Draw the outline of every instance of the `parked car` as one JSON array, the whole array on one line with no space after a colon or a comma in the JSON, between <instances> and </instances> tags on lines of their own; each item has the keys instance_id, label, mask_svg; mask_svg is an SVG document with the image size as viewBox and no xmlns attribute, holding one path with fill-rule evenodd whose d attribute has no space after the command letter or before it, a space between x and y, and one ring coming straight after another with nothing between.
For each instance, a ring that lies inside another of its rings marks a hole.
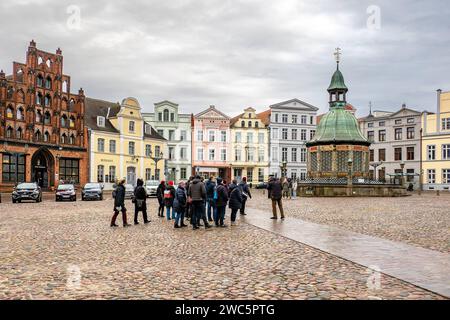
<instances>
[{"instance_id":1,"label":"parked car","mask_svg":"<svg viewBox=\"0 0 450 320\"><path fill-rule=\"evenodd\" d=\"M125 187L125 199L132 199L134 195L134 186L130 184L126 184Z\"/></svg>"},{"instance_id":2,"label":"parked car","mask_svg":"<svg viewBox=\"0 0 450 320\"><path fill-rule=\"evenodd\" d=\"M82 201L89 200L103 200L103 186L99 183L87 183L83 188L81 192L81 197Z\"/></svg>"},{"instance_id":3,"label":"parked car","mask_svg":"<svg viewBox=\"0 0 450 320\"><path fill-rule=\"evenodd\" d=\"M76 201L76 189L74 185L72 184L63 184L59 185L56 191L56 201L68 200L72 201Z\"/></svg>"},{"instance_id":4,"label":"parked car","mask_svg":"<svg viewBox=\"0 0 450 320\"><path fill-rule=\"evenodd\" d=\"M12 193L12 202L14 203L19 202L19 203L25 200L29 200L37 202L42 202L42 193L41 189L38 185L37 183L19 183L14 189Z\"/></svg>"},{"instance_id":5,"label":"parked car","mask_svg":"<svg viewBox=\"0 0 450 320\"><path fill-rule=\"evenodd\" d=\"M261 182L257 184L256 189L267 189L268 185L268 183L266 182Z\"/></svg>"},{"instance_id":6,"label":"parked car","mask_svg":"<svg viewBox=\"0 0 450 320\"><path fill-rule=\"evenodd\" d=\"M147 196L149 197L154 196L156 197L157 193L157 189L159 184L159 181L157 180L148 180L147 182L146 180L145 187L147 192Z\"/></svg>"}]
</instances>

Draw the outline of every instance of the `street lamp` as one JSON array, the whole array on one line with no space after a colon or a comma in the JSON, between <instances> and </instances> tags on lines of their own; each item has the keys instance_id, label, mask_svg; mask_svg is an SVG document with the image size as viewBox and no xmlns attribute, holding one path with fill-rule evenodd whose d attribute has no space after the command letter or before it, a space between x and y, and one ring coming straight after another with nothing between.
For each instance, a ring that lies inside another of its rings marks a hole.
<instances>
[{"instance_id":1,"label":"street lamp","mask_svg":"<svg viewBox=\"0 0 450 320\"><path fill-rule=\"evenodd\" d=\"M370 164L374 169L374 176L373 178L376 182L377 178L377 167L381 166L383 162L379 161L381 162L374 162Z\"/></svg>"},{"instance_id":2,"label":"street lamp","mask_svg":"<svg viewBox=\"0 0 450 320\"><path fill-rule=\"evenodd\" d=\"M404 172L405 163L403 161L400 163L401 173L401 183L402 187L405 185Z\"/></svg>"},{"instance_id":3,"label":"street lamp","mask_svg":"<svg viewBox=\"0 0 450 320\"><path fill-rule=\"evenodd\" d=\"M158 168L158 162L163 159L163 153L161 152L160 151L157 155L153 156L153 153L151 149L149 153L149 158L155 162L155 179L158 180L160 179L159 174L157 177L156 175Z\"/></svg>"}]
</instances>

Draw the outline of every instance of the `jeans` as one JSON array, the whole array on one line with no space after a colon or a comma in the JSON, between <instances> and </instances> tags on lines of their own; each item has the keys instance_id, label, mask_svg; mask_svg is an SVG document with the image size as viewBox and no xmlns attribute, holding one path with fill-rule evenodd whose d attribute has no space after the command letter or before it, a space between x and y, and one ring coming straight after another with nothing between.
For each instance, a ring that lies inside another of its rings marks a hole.
<instances>
[{"instance_id":1,"label":"jeans","mask_svg":"<svg viewBox=\"0 0 450 320\"><path fill-rule=\"evenodd\" d=\"M236 220L237 213L239 209L231 209L231 221L233 222L237 221Z\"/></svg>"},{"instance_id":2,"label":"jeans","mask_svg":"<svg viewBox=\"0 0 450 320\"><path fill-rule=\"evenodd\" d=\"M224 223L225 216L226 206L217 206L215 211L214 220L216 225L223 225Z\"/></svg>"},{"instance_id":3,"label":"jeans","mask_svg":"<svg viewBox=\"0 0 450 320\"><path fill-rule=\"evenodd\" d=\"M184 224L185 208L180 208L176 213L175 224L180 225L182 225ZM181 219L181 223L179 224L179 223Z\"/></svg>"},{"instance_id":4,"label":"jeans","mask_svg":"<svg viewBox=\"0 0 450 320\"><path fill-rule=\"evenodd\" d=\"M201 201L192 201L192 213L191 222L193 226L193 227L197 227L202 218L206 226L206 224L207 224L205 212L205 204L203 200L199 200Z\"/></svg>"},{"instance_id":5,"label":"jeans","mask_svg":"<svg viewBox=\"0 0 450 320\"><path fill-rule=\"evenodd\" d=\"M244 214L245 212L245 207L247 199L247 197L243 197L241 206L240 211L241 214Z\"/></svg>"},{"instance_id":6,"label":"jeans","mask_svg":"<svg viewBox=\"0 0 450 320\"><path fill-rule=\"evenodd\" d=\"M212 216L215 208L214 207L214 202L213 198L208 198L206 202L207 214L208 220L212 220Z\"/></svg>"},{"instance_id":7,"label":"jeans","mask_svg":"<svg viewBox=\"0 0 450 320\"><path fill-rule=\"evenodd\" d=\"M175 210L174 212L173 207L169 206L167 206L166 209L166 216L167 220L170 220L170 218L175 219ZM172 210L172 218L170 214L171 212L171 208Z\"/></svg>"}]
</instances>

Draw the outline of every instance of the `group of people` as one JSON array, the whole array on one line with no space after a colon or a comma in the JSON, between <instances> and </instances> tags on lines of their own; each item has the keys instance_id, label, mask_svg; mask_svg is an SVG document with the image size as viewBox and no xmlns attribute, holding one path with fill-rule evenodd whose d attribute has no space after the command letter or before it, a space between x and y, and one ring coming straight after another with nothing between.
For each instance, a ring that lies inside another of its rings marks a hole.
<instances>
[{"instance_id":1,"label":"group of people","mask_svg":"<svg viewBox=\"0 0 450 320\"><path fill-rule=\"evenodd\" d=\"M245 176L239 184L235 179L229 184L220 177L216 178L210 177L207 181L202 177L197 175L189 178L187 182L181 181L175 189L174 181L161 181L157 189L158 211L158 217L166 217L167 221L174 220L174 228L180 228L189 226L184 222L188 220L194 230L199 229L202 225L207 229L211 228L213 223L218 227L228 227L225 223L225 218L227 206L231 211L231 225L235 225L238 212L242 215L246 215L245 210L247 200L252 197L250 189L247 183ZM116 220L120 212L122 213L123 224L125 228L131 225L127 223L127 210L125 206L125 179L118 182L116 189L113 191L114 205L114 212L111 221L111 227L117 227ZM147 194L143 180L138 179L132 200L135 207L134 224L139 224L138 218L139 212L142 212L144 223L146 224L150 222L147 213Z\"/></svg>"},{"instance_id":2,"label":"group of people","mask_svg":"<svg viewBox=\"0 0 450 320\"><path fill-rule=\"evenodd\" d=\"M282 185L282 197L285 199L290 199L294 198L295 199L297 195L297 190L298 184L296 179L288 178L283 178L282 181L280 181Z\"/></svg>"}]
</instances>

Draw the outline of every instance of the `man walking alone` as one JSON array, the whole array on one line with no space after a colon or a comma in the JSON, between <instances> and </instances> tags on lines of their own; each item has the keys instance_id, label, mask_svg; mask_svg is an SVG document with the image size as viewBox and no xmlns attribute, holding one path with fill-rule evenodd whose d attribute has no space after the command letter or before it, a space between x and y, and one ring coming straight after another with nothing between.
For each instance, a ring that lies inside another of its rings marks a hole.
<instances>
[{"instance_id":1,"label":"man walking alone","mask_svg":"<svg viewBox=\"0 0 450 320\"><path fill-rule=\"evenodd\" d=\"M277 214L277 205L278 205L280 212L281 216L281 220L285 218L283 208L282 202L283 190L281 183L279 179L271 178L271 181L269 182L268 189L268 197L271 199L272 203L272 209L273 215L270 219L278 219Z\"/></svg>"}]
</instances>

